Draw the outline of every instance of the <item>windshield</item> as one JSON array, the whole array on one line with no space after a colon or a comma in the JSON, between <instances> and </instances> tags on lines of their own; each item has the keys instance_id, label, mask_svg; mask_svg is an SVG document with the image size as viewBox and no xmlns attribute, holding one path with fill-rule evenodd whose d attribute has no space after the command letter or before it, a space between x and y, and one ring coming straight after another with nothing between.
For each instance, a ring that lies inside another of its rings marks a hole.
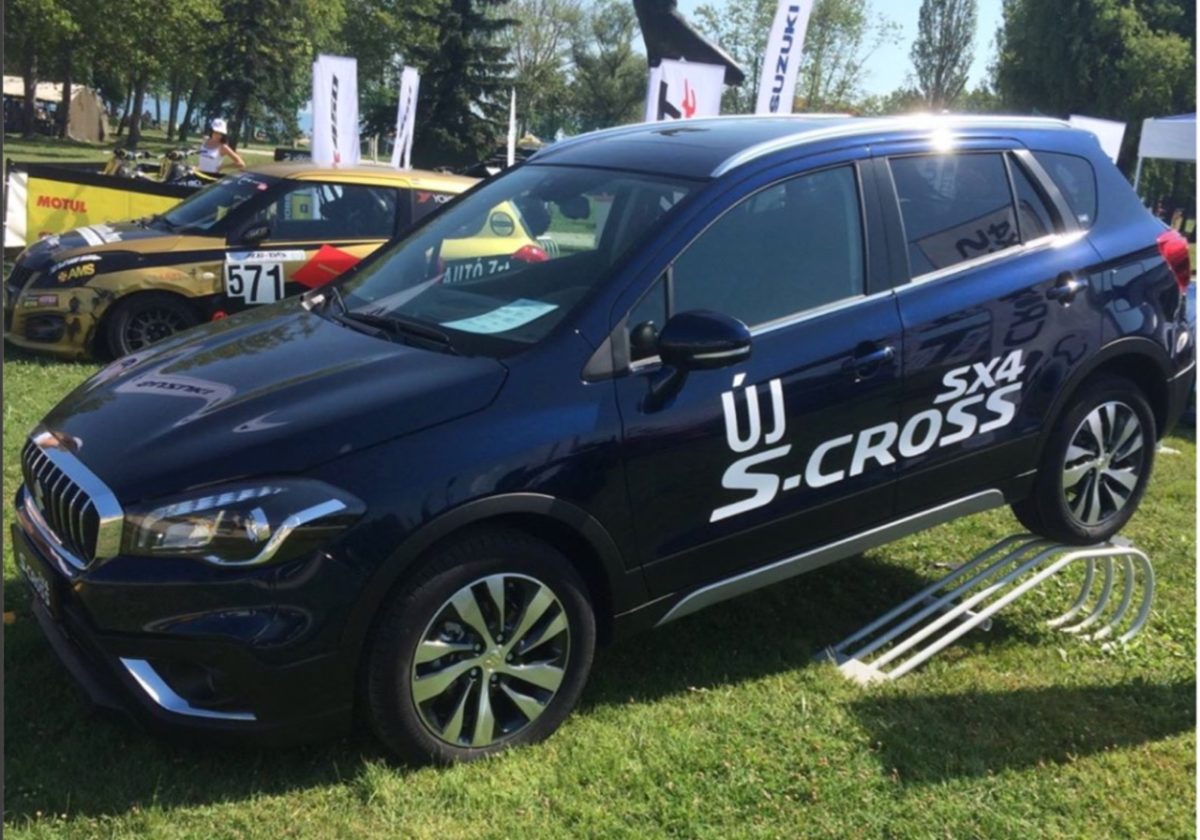
<instances>
[{"instance_id":1,"label":"windshield","mask_svg":"<svg viewBox=\"0 0 1200 840\"><path fill-rule=\"evenodd\" d=\"M449 335L457 351L503 355L544 338L583 298L594 284L605 278L614 264L698 183L684 179L588 168L528 165L497 178L445 210L351 277L342 290L350 312L426 323Z\"/></svg>"},{"instance_id":2,"label":"windshield","mask_svg":"<svg viewBox=\"0 0 1200 840\"><path fill-rule=\"evenodd\" d=\"M271 188L279 180L258 174L245 173L227 177L199 191L165 213L162 218L171 229L199 232L205 232L214 228L230 211Z\"/></svg>"}]
</instances>

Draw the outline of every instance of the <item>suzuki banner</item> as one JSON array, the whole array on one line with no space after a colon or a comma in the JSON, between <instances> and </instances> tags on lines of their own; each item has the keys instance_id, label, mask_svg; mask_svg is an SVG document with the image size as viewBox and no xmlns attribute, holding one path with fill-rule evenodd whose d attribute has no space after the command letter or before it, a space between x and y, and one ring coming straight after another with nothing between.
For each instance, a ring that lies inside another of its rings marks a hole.
<instances>
[{"instance_id":1,"label":"suzuki banner","mask_svg":"<svg viewBox=\"0 0 1200 840\"><path fill-rule=\"evenodd\" d=\"M722 66L663 59L658 66L651 68L647 99L645 121L650 122L716 116L720 113L721 96L725 70Z\"/></svg>"},{"instance_id":2,"label":"suzuki banner","mask_svg":"<svg viewBox=\"0 0 1200 840\"><path fill-rule=\"evenodd\" d=\"M806 32L814 0L780 0L770 34L761 72L755 114L788 114L792 112L799 66L801 61Z\"/></svg>"},{"instance_id":3,"label":"suzuki banner","mask_svg":"<svg viewBox=\"0 0 1200 840\"><path fill-rule=\"evenodd\" d=\"M356 165L359 160L359 116L357 86L357 59L320 54L313 65L312 132L312 158L318 165Z\"/></svg>"},{"instance_id":4,"label":"suzuki banner","mask_svg":"<svg viewBox=\"0 0 1200 840\"><path fill-rule=\"evenodd\" d=\"M395 140L392 153L391 165L398 168L406 169L411 168L411 157L420 77L416 69L405 66L401 75Z\"/></svg>"}]
</instances>

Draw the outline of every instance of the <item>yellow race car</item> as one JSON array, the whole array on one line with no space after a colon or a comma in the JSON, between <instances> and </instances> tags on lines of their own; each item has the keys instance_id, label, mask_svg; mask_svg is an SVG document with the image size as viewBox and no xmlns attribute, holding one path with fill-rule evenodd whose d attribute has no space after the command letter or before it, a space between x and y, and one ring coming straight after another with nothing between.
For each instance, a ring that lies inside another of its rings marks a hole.
<instances>
[{"instance_id":1,"label":"yellow race car","mask_svg":"<svg viewBox=\"0 0 1200 840\"><path fill-rule=\"evenodd\" d=\"M163 214L138 221L92 225L39 240L21 253L5 281L5 339L20 348L67 358L125 355L196 324L326 284L392 238L476 182L472 179L434 172L368 167L328 169L294 163L271 165L232 175L194 194ZM514 208L497 208L497 225L458 243L455 259L472 260L535 243L524 232ZM498 216L508 212L511 231Z\"/></svg>"}]
</instances>

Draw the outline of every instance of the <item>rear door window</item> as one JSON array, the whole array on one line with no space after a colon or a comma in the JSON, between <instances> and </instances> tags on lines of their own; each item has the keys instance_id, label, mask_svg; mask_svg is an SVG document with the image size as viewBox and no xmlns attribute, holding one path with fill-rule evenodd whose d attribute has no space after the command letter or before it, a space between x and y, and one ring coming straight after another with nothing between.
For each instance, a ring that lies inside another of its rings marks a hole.
<instances>
[{"instance_id":1,"label":"rear door window","mask_svg":"<svg viewBox=\"0 0 1200 840\"><path fill-rule=\"evenodd\" d=\"M1005 163L1001 153L963 153L913 156L893 158L889 161L904 224L911 270L914 277L948 268L960 263L1020 245L1020 237Z\"/></svg>"},{"instance_id":2,"label":"rear door window","mask_svg":"<svg viewBox=\"0 0 1200 840\"><path fill-rule=\"evenodd\" d=\"M362 185L293 181L276 195L274 201L258 211L255 219L268 222L272 229L271 239L277 241L331 242L341 240L390 238L395 233L397 198L395 189Z\"/></svg>"},{"instance_id":3,"label":"rear door window","mask_svg":"<svg viewBox=\"0 0 1200 840\"><path fill-rule=\"evenodd\" d=\"M1081 227L1085 229L1090 228L1095 220L1097 212L1097 194L1095 173L1090 162L1084 158L1069 154L1039 151L1034 151L1033 155L1055 183L1075 215Z\"/></svg>"}]
</instances>

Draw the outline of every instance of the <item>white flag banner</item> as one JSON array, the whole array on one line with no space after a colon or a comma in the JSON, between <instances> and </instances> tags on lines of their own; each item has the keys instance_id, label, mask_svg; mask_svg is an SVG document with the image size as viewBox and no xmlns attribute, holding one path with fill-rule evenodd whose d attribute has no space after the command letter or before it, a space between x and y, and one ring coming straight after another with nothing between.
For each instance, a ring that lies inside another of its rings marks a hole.
<instances>
[{"instance_id":1,"label":"white flag banner","mask_svg":"<svg viewBox=\"0 0 1200 840\"><path fill-rule=\"evenodd\" d=\"M1071 114L1068 120L1069 124L1076 128L1091 132L1096 136L1102 149L1115 163L1120 152L1127 124L1120 122Z\"/></svg>"},{"instance_id":2,"label":"white flag banner","mask_svg":"<svg viewBox=\"0 0 1200 840\"><path fill-rule=\"evenodd\" d=\"M405 66L402 71L401 75L395 140L391 160L391 166L406 169L411 168L411 160L420 77L418 71L414 68Z\"/></svg>"},{"instance_id":3,"label":"white flag banner","mask_svg":"<svg viewBox=\"0 0 1200 840\"><path fill-rule=\"evenodd\" d=\"M312 160L319 165L356 165L359 161L359 114L357 88L357 59L321 54L313 65L313 83L312 116L313 121Z\"/></svg>"},{"instance_id":4,"label":"white flag banner","mask_svg":"<svg viewBox=\"0 0 1200 840\"><path fill-rule=\"evenodd\" d=\"M791 114L799 68L808 24L815 0L780 0L769 37L761 74L755 114Z\"/></svg>"},{"instance_id":5,"label":"white flag banner","mask_svg":"<svg viewBox=\"0 0 1200 840\"><path fill-rule=\"evenodd\" d=\"M508 127L506 149L506 163L508 167L512 167L515 163L515 155L517 135L516 110L516 100L515 87L511 91L509 122Z\"/></svg>"},{"instance_id":6,"label":"white flag banner","mask_svg":"<svg viewBox=\"0 0 1200 840\"><path fill-rule=\"evenodd\" d=\"M651 68L646 107L646 121L651 122L713 116L719 115L725 70L723 66L663 59L658 66Z\"/></svg>"}]
</instances>

